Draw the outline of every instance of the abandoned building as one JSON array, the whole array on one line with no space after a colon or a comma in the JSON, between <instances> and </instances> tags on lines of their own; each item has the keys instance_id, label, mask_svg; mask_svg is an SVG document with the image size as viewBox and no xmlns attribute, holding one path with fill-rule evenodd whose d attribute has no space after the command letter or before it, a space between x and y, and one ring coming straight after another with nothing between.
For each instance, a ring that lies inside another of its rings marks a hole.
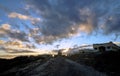
<instances>
[{"instance_id":1,"label":"abandoned building","mask_svg":"<svg viewBox=\"0 0 120 76\"><path fill-rule=\"evenodd\" d=\"M97 44L93 44L93 46L94 50L102 52L107 51L115 51L120 49L120 47L113 43L114 42L108 42L110 43L105 43Z\"/></svg>"}]
</instances>

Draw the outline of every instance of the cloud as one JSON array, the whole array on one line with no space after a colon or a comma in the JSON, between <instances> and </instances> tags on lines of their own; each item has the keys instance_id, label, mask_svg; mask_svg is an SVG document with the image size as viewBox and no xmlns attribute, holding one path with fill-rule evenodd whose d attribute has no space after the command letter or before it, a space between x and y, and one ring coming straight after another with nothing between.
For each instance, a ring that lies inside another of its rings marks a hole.
<instances>
[{"instance_id":1,"label":"cloud","mask_svg":"<svg viewBox=\"0 0 120 76\"><path fill-rule=\"evenodd\" d=\"M21 53L35 53L35 51L30 49L24 48L16 48L6 47L2 46L4 47L0 47L0 49L5 51L7 53L16 53L14 54ZM36 52L37 52L37 51L36 50Z\"/></svg>"},{"instance_id":2,"label":"cloud","mask_svg":"<svg viewBox=\"0 0 120 76\"><path fill-rule=\"evenodd\" d=\"M32 7L29 8L34 8L34 10L45 20L40 24L43 26L40 26L41 28L40 32L42 33L43 37L44 38L48 37L49 39L47 40L46 39L44 40L39 39L39 40L44 41L48 41L50 39L51 40L63 38L67 38L71 36L73 36L79 33L84 32L88 34L92 34L92 32L99 32L99 30L102 30L103 34L107 35L108 34L115 33L120 33L120 26L119 28L120 20L120 8L119 10L120 5L120 1L118 0L104 0L106 1L100 0L99 1L93 0L87 0L89 1L81 0L34 0L36 1L32 0L27 2L29 3L28 4L32 6ZM103 27L105 28L100 28Z\"/></svg>"},{"instance_id":3,"label":"cloud","mask_svg":"<svg viewBox=\"0 0 120 76\"><path fill-rule=\"evenodd\" d=\"M33 51L34 48L32 44L30 43L25 43L19 40L14 40L16 39L9 41L0 40L0 50L3 50L8 53L35 53L34 49ZM37 51L36 50L36 52L37 52Z\"/></svg>"},{"instance_id":4,"label":"cloud","mask_svg":"<svg viewBox=\"0 0 120 76\"><path fill-rule=\"evenodd\" d=\"M114 15L111 17L112 18L105 21L107 22L103 25L106 25L104 29L106 34L113 33L119 33L120 35L120 26L119 28L120 22L120 14L116 15Z\"/></svg>"},{"instance_id":5,"label":"cloud","mask_svg":"<svg viewBox=\"0 0 120 76\"><path fill-rule=\"evenodd\" d=\"M120 46L120 42L112 42L114 43L119 46Z\"/></svg>"},{"instance_id":6,"label":"cloud","mask_svg":"<svg viewBox=\"0 0 120 76\"><path fill-rule=\"evenodd\" d=\"M18 18L22 20L30 20L34 25L35 23L40 21L40 18L33 18L33 17L21 14L19 13L13 12L9 14L8 17L11 18Z\"/></svg>"},{"instance_id":7,"label":"cloud","mask_svg":"<svg viewBox=\"0 0 120 76\"><path fill-rule=\"evenodd\" d=\"M10 30L10 27L12 27L8 24L2 24L1 27L2 28L5 30Z\"/></svg>"},{"instance_id":8,"label":"cloud","mask_svg":"<svg viewBox=\"0 0 120 76\"><path fill-rule=\"evenodd\" d=\"M1 24L0 29L0 38L10 38L17 39L23 41L28 41L27 36L27 34L18 30L14 29L12 29L10 24Z\"/></svg>"},{"instance_id":9,"label":"cloud","mask_svg":"<svg viewBox=\"0 0 120 76\"><path fill-rule=\"evenodd\" d=\"M0 40L0 45L3 45L5 42L6 41Z\"/></svg>"},{"instance_id":10,"label":"cloud","mask_svg":"<svg viewBox=\"0 0 120 76\"><path fill-rule=\"evenodd\" d=\"M12 27L8 24L1 24L0 29L0 34L1 38L2 36L6 36L4 35L6 34L9 29L10 31L10 27Z\"/></svg>"},{"instance_id":11,"label":"cloud","mask_svg":"<svg viewBox=\"0 0 120 76\"><path fill-rule=\"evenodd\" d=\"M37 26L26 25L25 26L26 22L23 22L23 24L25 28L29 27L27 32L29 32L28 35L24 32L13 30L15 31L8 29L10 28L9 26L7 31L7 29L3 31L0 30L0 35L3 36L10 36L11 38L15 38L23 41L28 40L28 37L31 37L35 42L40 43L50 43L60 39L67 38L75 36L84 32L88 35L88 34L92 35L93 32L95 32L99 33L99 31L102 31L102 34L106 35L111 34L118 34L116 35L117 37L120 33L120 26L119 28L120 20L120 7L119 9L120 4L120 0L104 0L106 1L100 0L99 1L93 0L87 0L89 1L81 0L27 0L23 2L25 7L22 12L25 14L17 13L19 11L9 12L8 17L14 19L12 18L16 18L20 19L21 22L25 20L27 20L31 21L32 24ZM12 27L17 25L14 24ZM22 26L18 24L17 26ZM38 16L37 18L34 16ZM33 29L36 28L38 29ZM21 10L20 8L19 10ZM16 19L15 21L17 21ZM15 23L17 24L17 22ZM1 30L1 26L0 28ZM27 3L24 3L25 2ZM18 22L19 24L19 21ZM4 34L5 33L7 34Z\"/></svg>"}]
</instances>

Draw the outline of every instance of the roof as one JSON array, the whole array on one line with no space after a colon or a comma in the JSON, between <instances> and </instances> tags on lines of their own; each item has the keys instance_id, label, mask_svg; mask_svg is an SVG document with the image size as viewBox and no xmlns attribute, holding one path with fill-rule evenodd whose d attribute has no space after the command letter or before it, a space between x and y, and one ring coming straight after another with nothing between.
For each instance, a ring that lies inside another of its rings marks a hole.
<instances>
[{"instance_id":1,"label":"roof","mask_svg":"<svg viewBox=\"0 0 120 76\"><path fill-rule=\"evenodd\" d=\"M97 44L93 44L93 46L101 46L110 45L116 47L120 49L120 47L115 44L112 42L107 42L109 43L105 43Z\"/></svg>"}]
</instances>

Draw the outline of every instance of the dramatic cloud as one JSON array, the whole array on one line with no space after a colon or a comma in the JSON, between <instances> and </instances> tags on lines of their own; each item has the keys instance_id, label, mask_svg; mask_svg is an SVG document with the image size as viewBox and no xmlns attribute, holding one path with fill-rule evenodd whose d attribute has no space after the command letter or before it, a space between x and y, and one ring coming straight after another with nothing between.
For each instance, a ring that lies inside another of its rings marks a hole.
<instances>
[{"instance_id":1,"label":"dramatic cloud","mask_svg":"<svg viewBox=\"0 0 120 76\"><path fill-rule=\"evenodd\" d=\"M10 30L10 27L8 26L4 26L8 28L3 30L3 27L0 27L0 36L9 36L9 37L18 39L22 41L25 41L29 39L27 38L31 38L33 42L40 43L50 43L56 40L66 38L72 37L83 33L83 32L90 35L95 32L98 33L100 32L105 35L112 34L116 34L116 39L120 34L120 26L119 28L120 20L120 0L97 0L27 0L20 4L22 4L23 11L17 11L22 9L17 8L19 9L16 11L10 11L8 15L9 18L14 20L17 21L16 18L20 19L15 25L15 22L11 20L14 25L11 26L20 26L19 30L21 27L25 30L27 27L27 35L25 32L17 31ZM33 24L29 24L28 22L29 21ZM24 5L24 9L23 7L23 4ZM22 24L19 23L22 22Z\"/></svg>"},{"instance_id":2,"label":"dramatic cloud","mask_svg":"<svg viewBox=\"0 0 120 76\"><path fill-rule=\"evenodd\" d=\"M35 0L31 0L31 4L30 2L27 3L30 3L36 11L44 20L42 23L41 32L44 36L44 39L45 39L46 36L52 40L60 38L64 38L69 37L81 32L85 32L85 33L89 34L96 31L97 30L102 30L104 34L119 33L120 33L120 26L119 28L120 20L120 1L118 0L104 0L106 1L100 0L99 1L93 0L87 0L89 1L81 0ZM40 39L38 40L45 41ZM49 40L48 38L47 40Z\"/></svg>"}]
</instances>

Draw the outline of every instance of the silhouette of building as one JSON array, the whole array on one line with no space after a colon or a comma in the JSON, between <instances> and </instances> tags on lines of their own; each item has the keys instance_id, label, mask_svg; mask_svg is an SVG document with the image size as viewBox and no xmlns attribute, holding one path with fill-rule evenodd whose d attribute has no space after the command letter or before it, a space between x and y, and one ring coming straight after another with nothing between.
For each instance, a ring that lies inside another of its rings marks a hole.
<instances>
[{"instance_id":1,"label":"silhouette of building","mask_svg":"<svg viewBox=\"0 0 120 76\"><path fill-rule=\"evenodd\" d=\"M93 44L93 46L94 50L102 52L107 51L115 51L120 49L120 47L113 43L114 42L108 42L110 43L105 43L97 44Z\"/></svg>"}]
</instances>

